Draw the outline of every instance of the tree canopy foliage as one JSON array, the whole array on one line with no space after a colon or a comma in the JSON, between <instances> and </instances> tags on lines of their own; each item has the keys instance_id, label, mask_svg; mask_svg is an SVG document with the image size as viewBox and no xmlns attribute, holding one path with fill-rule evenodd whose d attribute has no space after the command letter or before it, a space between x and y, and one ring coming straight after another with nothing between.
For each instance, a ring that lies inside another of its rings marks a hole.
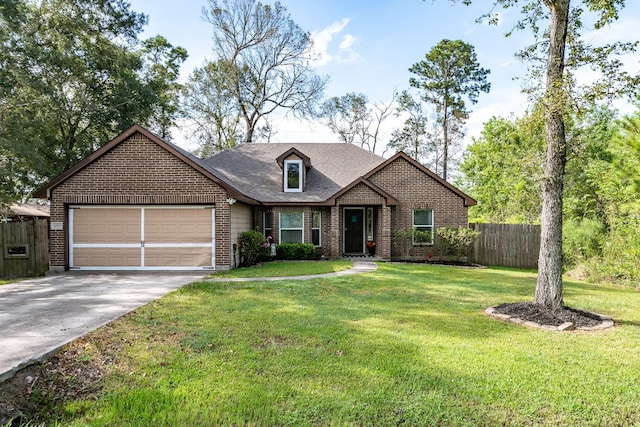
<instances>
[{"instance_id":1,"label":"tree canopy foliage","mask_svg":"<svg viewBox=\"0 0 640 427\"><path fill-rule=\"evenodd\" d=\"M396 117L403 116L404 120L402 128L393 129L387 147L396 151L403 151L417 161L421 163L437 174L443 176L444 145L439 121L436 114L430 114L426 104L415 98L409 91L405 90L396 96ZM462 140L464 133L464 124L450 119L448 123L447 168L451 168L456 163L463 149Z\"/></svg>"},{"instance_id":2,"label":"tree canopy foliage","mask_svg":"<svg viewBox=\"0 0 640 427\"><path fill-rule=\"evenodd\" d=\"M155 125L165 134L175 111L172 92L179 64L186 54L183 49L173 48L165 39L155 38L142 47L137 37L146 23L146 16L129 10L129 4L122 0L16 0L3 3L0 9L0 158L4 175L0 188L5 200L25 199L36 186L58 174L135 122Z\"/></svg>"},{"instance_id":3,"label":"tree canopy foliage","mask_svg":"<svg viewBox=\"0 0 640 427\"><path fill-rule=\"evenodd\" d=\"M187 114L197 116L195 132L205 132L199 139L207 142L216 150L236 141L239 132L243 142L254 142L261 124L275 111L289 112L295 116L305 118L314 116L316 107L322 98L327 78L316 75L311 66L312 55L312 41L308 32L303 31L291 18L285 7L277 1L272 5L264 4L255 0L211 0L204 12L205 20L211 24L213 29L213 49L214 59L196 71L190 80L185 105ZM202 124L208 114L216 124L231 126L218 134ZM230 116L229 123L219 119L222 112ZM236 122L235 117L240 118L244 126L240 128ZM266 122L266 130L271 130Z\"/></svg>"},{"instance_id":4,"label":"tree canopy foliage","mask_svg":"<svg viewBox=\"0 0 640 427\"><path fill-rule=\"evenodd\" d=\"M365 94L352 92L340 97L333 97L326 100L321 104L319 115L324 121L324 123L332 132L336 133L341 141L347 143L353 143L371 152L376 152L380 136L382 123L391 115L393 101L386 104L378 103L372 106Z\"/></svg>"},{"instance_id":5,"label":"tree canopy foliage","mask_svg":"<svg viewBox=\"0 0 640 427\"><path fill-rule=\"evenodd\" d=\"M434 147L439 145L442 147L440 175L446 180L450 155L449 149L451 140L460 139L464 136L464 125L469 114L466 106L465 99L472 103L476 103L480 92L489 92L490 84L487 80L487 76L491 71L480 67L474 47L465 41L443 39L425 55L425 59L411 66L409 70L413 75L409 82L411 87L417 89L419 98L424 102L435 106L435 119L441 134L441 144L433 143ZM414 146L420 139L416 138L416 126L423 122L425 118L416 118L414 114L410 114L409 121L405 123L405 128L396 135L396 143L402 141L405 134L409 140L413 137ZM416 112L416 101L409 100L399 104L412 113Z\"/></svg>"},{"instance_id":6,"label":"tree canopy foliage","mask_svg":"<svg viewBox=\"0 0 640 427\"><path fill-rule=\"evenodd\" d=\"M165 37L158 35L142 42L143 76L144 81L152 92L157 95L157 101L152 107L152 112L147 121L142 124L163 138L169 140L171 139L170 127L174 126L180 110L179 100L182 86L178 81L181 66L188 56L186 49L172 46Z\"/></svg>"},{"instance_id":7,"label":"tree canopy foliage","mask_svg":"<svg viewBox=\"0 0 640 427\"><path fill-rule=\"evenodd\" d=\"M470 221L502 223L536 223L540 221L542 198L542 179L544 160L544 126L543 119L539 110L527 114L522 118L508 118L492 117L485 125L480 137L474 138L467 150L459 167L461 178L458 184L475 197L479 203L470 210Z\"/></svg>"}]
</instances>

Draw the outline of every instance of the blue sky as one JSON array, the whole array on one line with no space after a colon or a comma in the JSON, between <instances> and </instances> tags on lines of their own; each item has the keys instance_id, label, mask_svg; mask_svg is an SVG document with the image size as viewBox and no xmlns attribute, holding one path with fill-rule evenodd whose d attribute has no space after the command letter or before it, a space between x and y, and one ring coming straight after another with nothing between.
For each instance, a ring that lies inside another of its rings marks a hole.
<instances>
[{"instance_id":1,"label":"blue sky","mask_svg":"<svg viewBox=\"0 0 640 427\"><path fill-rule=\"evenodd\" d=\"M477 104L469 106L473 111L468 123L468 140L480 132L484 122L494 115L507 116L512 113L520 115L526 107L526 97L520 93L521 83L513 78L526 76L526 66L514 59L514 54L528 42L528 32L520 32L509 38L503 37L519 17L517 9L500 11L500 25L496 27L476 23L476 18L486 11L493 2L488 0L476 1L470 8L443 0L433 1L409 0L281 0L295 22L304 30L311 32L322 59L316 65L316 72L330 77L325 96L340 96L350 92L363 92L371 102L389 102L393 92L408 88L409 67L422 59L429 50L442 39L461 39L474 45L480 65L491 70L489 77L492 86L490 94L481 94ZM207 5L207 0L130 0L133 9L149 15L149 23L142 37L162 34L173 44L185 47L189 53L189 58L183 67L182 74L185 79L194 67L201 66L206 58L212 59L211 26L202 20L202 8ZM277 134L272 138L272 142L337 142L337 137L320 124L313 125L289 119L276 120ZM605 31L592 36L592 41L625 40L638 39L637 30L640 26L640 1L634 0L621 12L621 19ZM178 131L173 133L177 143L189 148L188 142ZM387 133L400 125L399 119L391 119L385 127ZM638 72L638 56L626 60L633 71Z\"/></svg>"}]
</instances>

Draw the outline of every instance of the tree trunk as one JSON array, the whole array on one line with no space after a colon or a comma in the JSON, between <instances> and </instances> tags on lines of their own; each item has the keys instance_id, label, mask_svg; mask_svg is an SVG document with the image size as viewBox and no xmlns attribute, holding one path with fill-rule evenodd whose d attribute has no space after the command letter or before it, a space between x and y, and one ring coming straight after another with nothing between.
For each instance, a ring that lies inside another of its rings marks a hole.
<instances>
[{"instance_id":1,"label":"tree trunk","mask_svg":"<svg viewBox=\"0 0 640 427\"><path fill-rule=\"evenodd\" d=\"M563 186L566 158L566 141L563 115L564 105L563 80L564 60L570 0L544 0L551 12L550 43L547 64L546 108L545 117L547 137L547 155L544 180L543 201L541 220L541 243L539 257L538 275L534 302L556 310L564 305L562 291L562 224Z\"/></svg>"},{"instance_id":2,"label":"tree trunk","mask_svg":"<svg viewBox=\"0 0 640 427\"><path fill-rule=\"evenodd\" d=\"M443 124L443 173L442 177L445 181L447 180L448 158L448 103L446 98L448 94L445 97L444 105Z\"/></svg>"},{"instance_id":3,"label":"tree trunk","mask_svg":"<svg viewBox=\"0 0 640 427\"><path fill-rule=\"evenodd\" d=\"M255 122L252 118L247 116L243 108L243 115L246 125L246 132L245 137L243 143L252 143L255 129Z\"/></svg>"}]
</instances>

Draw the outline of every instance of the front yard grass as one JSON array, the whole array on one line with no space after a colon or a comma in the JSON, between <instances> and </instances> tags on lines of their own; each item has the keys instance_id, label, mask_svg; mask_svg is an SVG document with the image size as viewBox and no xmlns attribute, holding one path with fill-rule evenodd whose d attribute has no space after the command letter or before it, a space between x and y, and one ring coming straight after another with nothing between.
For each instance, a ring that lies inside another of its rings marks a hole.
<instances>
[{"instance_id":1,"label":"front yard grass","mask_svg":"<svg viewBox=\"0 0 640 427\"><path fill-rule=\"evenodd\" d=\"M263 263L250 267L243 267L225 271L217 271L207 277L209 278L248 278L271 277L284 277L330 273L341 271L353 267L353 262L346 260L337 260L335 261L279 261Z\"/></svg>"},{"instance_id":2,"label":"front yard grass","mask_svg":"<svg viewBox=\"0 0 640 427\"><path fill-rule=\"evenodd\" d=\"M409 264L381 264L376 272L361 275L302 281L250 282L202 282L189 285L93 333L88 342L98 352L107 342L118 346L113 366L107 374L104 391L97 401L71 402L64 405L64 422L73 425L296 425L408 426L455 425L540 425L619 426L640 424L640 292L571 281L565 283L565 301L568 305L612 315L618 326L605 331L558 333L499 322L482 314L482 309L502 302L531 301L535 284L534 273L500 269L465 269Z\"/></svg>"}]
</instances>

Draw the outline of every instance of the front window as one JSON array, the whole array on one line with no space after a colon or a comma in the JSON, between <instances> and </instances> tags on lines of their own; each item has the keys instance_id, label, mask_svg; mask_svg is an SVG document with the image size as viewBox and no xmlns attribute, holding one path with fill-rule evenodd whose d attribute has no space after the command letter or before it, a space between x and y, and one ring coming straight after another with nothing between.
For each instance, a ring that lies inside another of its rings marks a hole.
<instances>
[{"instance_id":1,"label":"front window","mask_svg":"<svg viewBox=\"0 0 640 427\"><path fill-rule=\"evenodd\" d=\"M433 233L434 229L433 224L433 210L429 209L422 210L413 210L413 245L429 245L433 243Z\"/></svg>"},{"instance_id":2,"label":"front window","mask_svg":"<svg viewBox=\"0 0 640 427\"><path fill-rule=\"evenodd\" d=\"M302 160L286 160L284 163L284 178L285 183L284 188L285 192L302 192L302 183L303 179L302 170Z\"/></svg>"},{"instance_id":3,"label":"front window","mask_svg":"<svg viewBox=\"0 0 640 427\"><path fill-rule=\"evenodd\" d=\"M280 236L279 243L303 243L303 234L304 214L301 212L280 212Z\"/></svg>"},{"instance_id":4,"label":"front window","mask_svg":"<svg viewBox=\"0 0 640 427\"><path fill-rule=\"evenodd\" d=\"M312 214L312 243L316 246L321 246L321 212L315 210Z\"/></svg>"},{"instance_id":5,"label":"front window","mask_svg":"<svg viewBox=\"0 0 640 427\"><path fill-rule=\"evenodd\" d=\"M264 212L263 215L263 232L265 239L269 236L273 236L273 216L272 212Z\"/></svg>"}]
</instances>

